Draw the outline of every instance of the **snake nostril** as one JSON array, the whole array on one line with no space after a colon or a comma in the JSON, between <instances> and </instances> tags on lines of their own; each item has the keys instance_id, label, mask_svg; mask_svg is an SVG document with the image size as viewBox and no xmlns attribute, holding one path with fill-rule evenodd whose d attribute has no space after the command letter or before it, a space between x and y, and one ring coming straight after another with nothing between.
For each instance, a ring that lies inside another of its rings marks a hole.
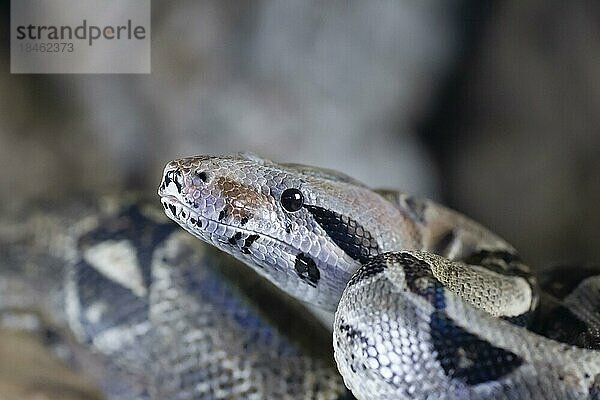
<instances>
[{"instance_id":1,"label":"snake nostril","mask_svg":"<svg viewBox=\"0 0 600 400\"><path fill-rule=\"evenodd\" d=\"M165 173L162 185L163 189L165 189L172 183L174 183L178 191L180 194L183 186L182 181L183 183L182 175L181 171L178 169L173 169L175 170L170 170Z\"/></svg>"}]
</instances>

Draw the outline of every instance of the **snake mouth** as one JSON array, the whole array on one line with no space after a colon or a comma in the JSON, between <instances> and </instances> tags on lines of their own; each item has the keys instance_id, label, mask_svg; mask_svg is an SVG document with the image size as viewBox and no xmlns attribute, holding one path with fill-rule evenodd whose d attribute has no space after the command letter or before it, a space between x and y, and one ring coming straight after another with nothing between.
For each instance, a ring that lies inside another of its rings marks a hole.
<instances>
[{"instance_id":1,"label":"snake mouth","mask_svg":"<svg viewBox=\"0 0 600 400\"><path fill-rule=\"evenodd\" d=\"M161 195L161 201L166 215L194 236L223 250L241 259L253 259L259 265L279 268L274 258L281 257L296 257L301 251L281 239L229 224L204 216L179 200L175 195Z\"/></svg>"},{"instance_id":2,"label":"snake mouth","mask_svg":"<svg viewBox=\"0 0 600 400\"><path fill-rule=\"evenodd\" d=\"M161 195L161 201L166 215L171 219L176 222L189 232L203 240L213 242L215 237L226 237L225 232L228 229L236 229L235 227L228 225L216 220L203 216L202 213L196 211L181 201L176 196L170 195Z\"/></svg>"}]
</instances>

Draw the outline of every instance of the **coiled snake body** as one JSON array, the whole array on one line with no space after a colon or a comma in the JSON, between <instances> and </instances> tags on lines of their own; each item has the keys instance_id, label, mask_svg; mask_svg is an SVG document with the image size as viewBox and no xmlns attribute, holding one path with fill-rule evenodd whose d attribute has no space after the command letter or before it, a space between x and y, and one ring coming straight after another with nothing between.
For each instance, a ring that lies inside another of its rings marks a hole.
<instances>
[{"instance_id":1,"label":"coiled snake body","mask_svg":"<svg viewBox=\"0 0 600 400\"><path fill-rule=\"evenodd\" d=\"M155 198L149 199L132 192L111 195L77 195L75 199L54 201L49 205L27 205L21 214L10 214L0 227L0 327L32 329L63 358L94 381L109 400L317 399L346 400L348 393L332 361L331 342L327 343L327 331L299 307L234 260L182 231L163 214ZM32 398L45 388L57 398L74 393L65 382L33 381ZM0 399L6 395L0 387Z\"/></svg>"},{"instance_id":2,"label":"coiled snake body","mask_svg":"<svg viewBox=\"0 0 600 400\"><path fill-rule=\"evenodd\" d=\"M345 383L359 399L600 399L600 275L585 274L569 284L573 290L559 300L540 293L536 282L511 245L475 222L436 203L391 191L376 192L343 174L300 165L278 164L250 155L218 157L202 156L179 159L167 164L159 190L165 213L190 233L243 261L257 272L294 297L335 313L333 339L335 359Z\"/></svg>"}]
</instances>

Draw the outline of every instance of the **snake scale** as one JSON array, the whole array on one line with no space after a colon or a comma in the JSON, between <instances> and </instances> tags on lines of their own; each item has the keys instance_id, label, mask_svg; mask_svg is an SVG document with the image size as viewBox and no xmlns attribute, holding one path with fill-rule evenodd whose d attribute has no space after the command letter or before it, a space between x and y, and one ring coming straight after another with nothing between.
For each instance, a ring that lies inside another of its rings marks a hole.
<instances>
[{"instance_id":1,"label":"snake scale","mask_svg":"<svg viewBox=\"0 0 600 400\"><path fill-rule=\"evenodd\" d=\"M192 235L175 228L151 203L127 196L100 198L91 195L59 212L26 213L0 231L1 253L0 307L14 325L18 315L33 308L41 323L68 328L63 335L69 346L68 359L92 374L109 399L227 399L232 398L387 399L600 399L600 275L596 270L558 271L537 281L511 245L473 221L434 202L394 191L375 191L343 174L297 164L278 164L247 153L230 156L200 156L171 161L165 168L159 190L164 213ZM293 298L335 314L332 336ZM216 248L230 254L249 267L225 257Z\"/></svg>"}]
</instances>

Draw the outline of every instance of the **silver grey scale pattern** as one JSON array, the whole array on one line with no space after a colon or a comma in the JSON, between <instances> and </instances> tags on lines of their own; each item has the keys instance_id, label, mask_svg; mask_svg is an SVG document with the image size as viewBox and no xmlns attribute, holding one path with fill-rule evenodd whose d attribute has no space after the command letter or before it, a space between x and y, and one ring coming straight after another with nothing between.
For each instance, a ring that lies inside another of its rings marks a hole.
<instances>
[{"instance_id":1,"label":"silver grey scale pattern","mask_svg":"<svg viewBox=\"0 0 600 400\"><path fill-rule=\"evenodd\" d=\"M477 223L434 202L394 191L376 191L340 173L301 165L278 164L247 153L231 156L196 156L167 163L159 191L166 214L193 235L238 258L275 285L300 300L336 312L333 329L335 358L344 382L358 399L600 399L600 325L598 321L599 284L597 272L576 282L570 295L560 299L542 296L535 277L510 244ZM546 317L569 316L569 323L560 322L561 318L540 324L541 309Z\"/></svg>"},{"instance_id":2,"label":"silver grey scale pattern","mask_svg":"<svg viewBox=\"0 0 600 400\"><path fill-rule=\"evenodd\" d=\"M600 371L598 352L566 345L538 336L508 322L493 318L488 313L469 304L453 291L444 288L432 272L421 276L410 264L427 265L432 263L445 264L447 259L417 252L388 254L374 259L360 269L358 281L346 288L336 315L334 339L336 359L347 384L356 393L370 393L371 398L402 398L487 399L491 398L528 399L593 399L591 389ZM388 300L393 294L395 302Z\"/></svg>"}]
</instances>

